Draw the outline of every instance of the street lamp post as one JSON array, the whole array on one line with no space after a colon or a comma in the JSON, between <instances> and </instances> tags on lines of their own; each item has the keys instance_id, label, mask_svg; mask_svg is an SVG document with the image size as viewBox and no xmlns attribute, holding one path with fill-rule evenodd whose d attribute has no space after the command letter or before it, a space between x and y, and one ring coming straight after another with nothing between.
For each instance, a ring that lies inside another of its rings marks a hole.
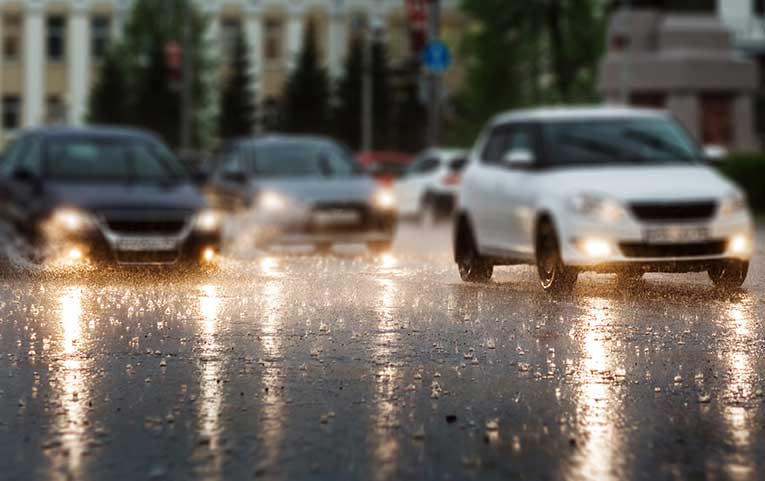
<instances>
[{"instance_id":1,"label":"street lamp post","mask_svg":"<svg viewBox=\"0 0 765 481\"><path fill-rule=\"evenodd\" d=\"M440 122L441 92L442 88L441 81L441 74L433 72L428 74L429 95L428 104L427 147L434 147L439 144L440 132ZM441 19L441 15L440 0L429 0L428 25L428 42L431 43L440 39Z\"/></svg>"},{"instance_id":2,"label":"street lamp post","mask_svg":"<svg viewBox=\"0 0 765 481\"><path fill-rule=\"evenodd\" d=\"M181 96L180 141L181 151L186 154L190 151L192 144L192 134L194 105L193 92L193 29L192 22L194 21L192 0L187 0L183 8L183 26L182 73Z\"/></svg>"}]
</instances>

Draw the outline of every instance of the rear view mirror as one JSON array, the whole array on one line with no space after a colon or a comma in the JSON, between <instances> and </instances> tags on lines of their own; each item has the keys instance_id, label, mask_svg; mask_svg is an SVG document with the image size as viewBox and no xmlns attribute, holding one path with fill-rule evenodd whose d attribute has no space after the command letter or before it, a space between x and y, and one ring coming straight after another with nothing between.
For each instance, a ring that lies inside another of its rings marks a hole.
<instances>
[{"instance_id":1,"label":"rear view mirror","mask_svg":"<svg viewBox=\"0 0 765 481\"><path fill-rule=\"evenodd\" d=\"M728 158L729 154L728 150L724 146L718 145L706 145L703 149L703 154L706 161L710 163L715 164L720 163L724 161Z\"/></svg>"},{"instance_id":2,"label":"rear view mirror","mask_svg":"<svg viewBox=\"0 0 765 481\"><path fill-rule=\"evenodd\" d=\"M524 149L515 149L508 152L503 158L503 162L506 166L521 168L528 167L534 164L535 160L535 156L531 151Z\"/></svg>"}]
</instances>

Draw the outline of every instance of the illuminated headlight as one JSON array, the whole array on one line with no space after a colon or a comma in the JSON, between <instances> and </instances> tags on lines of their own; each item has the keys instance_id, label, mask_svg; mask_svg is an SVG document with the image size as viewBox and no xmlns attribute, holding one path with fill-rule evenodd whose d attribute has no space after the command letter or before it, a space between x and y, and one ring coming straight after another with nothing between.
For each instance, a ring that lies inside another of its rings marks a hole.
<instances>
[{"instance_id":1,"label":"illuminated headlight","mask_svg":"<svg viewBox=\"0 0 765 481\"><path fill-rule=\"evenodd\" d=\"M720 207L720 213L724 216L728 216L736 214L746 210L747 206L746 199L740 192L733 192L721 200Z\"/></svg>"},{"instance_id":2,"label":"illuminated headlight","mask_svg":"<svg viewBox=\"0 0 765 481\"><path fill-rule=\"evenodd\" d=\"M625 218L627 214L621 203L615 199L595 194L587 193L577 195L570 200L570 209L577 214L595 220L606 223L615 223Z\"/></svg>"},{"instance_id":3,"label":"illuminated headlight","mask_svg":"<svg viewBox=\"0 0 765 481\"><path fill-rule=\"evenodd\" d=\"M585 238L579 244L580 250L590 257L595 258L601 258L610 256L612 253L611 243L603 239L593 238Z\"/></svg>"},{"instance_id":4,"label":"illuminated headlight","mask_svg":"<svg viewBox=\"0 0 765 481\"><path fill-rule=\"evenodd\" d=\"M57 227L71 233L78 232L91 228L93 224L91 216L84 212L71 208L64 208L54 212L52 219L53 224Z\"/></svg>"},{"instance_id":5,"label":"illuminated headlight","mask_svg":"<svg viewBox=\"0 0 765 481\"><path fill-rule=\"evenodd\" d=\"M288 208L290 202L288 198L278 193L266 191L261 194L258 203L258 207L263 210L271 212L283 211Z\"/></svg>"},{"instance_id":6,"label":"illuminated headlight","mask_svg":"<svg viewBox=\"0 0 765 481\"><path fill-rule=\"evenodd\" d=\"M728 242L728 252L733 255L738 256L747 257L751 255L753 250L753 242L751 236L744 234L739 234L730 238Z\"/></svg>"},{"instance_id":7,"label":"illuminated headlight","mask_svg":"<svg viewBox=\"0 0 765 481\"><path fill-rule=\"evenodd\" d=\"M393 210L396 206L396 199L393 193L390 190L382 189L376 192L372 198L372 202L375 208L382 210Z\"/></svg>"},{"instance_id":8,"label":"illuminated headlight","mask_svg":"<svg viewBox=\"0 0 765 481\"><path fill-rule=\"evenodd\" d=\"M195 228L200 231L210 232L218 230L222 226L223 220L223 216L220 212L213 210L204 210L196 217Z\"/></svg>"}]
</instances>

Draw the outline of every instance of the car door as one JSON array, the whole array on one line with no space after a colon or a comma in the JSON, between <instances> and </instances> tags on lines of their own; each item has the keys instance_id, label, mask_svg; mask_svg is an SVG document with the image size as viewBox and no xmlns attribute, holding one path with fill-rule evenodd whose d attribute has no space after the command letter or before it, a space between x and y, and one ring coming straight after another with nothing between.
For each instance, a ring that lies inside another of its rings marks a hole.
<instances>
[{"instance_id":1,"label":"car door","mask_svg":"<svg viewBox=\"0 0 765 481\"><path fill-rule=\"evenodd\" d=\"M27 136L17 141L18 145L14 145L0 171L2 182L0 189L3 200L2 214L5 221L31 235L33 226L41 208L42 155L40 139L34 136Z\"/></svg>"},{"instance_id":2,"label":"car door","mask_svg":"<svg viewBox=\"0 0 765 481\"><path fill-rule=\"evenodd\" d=\"M402 214L409 215L419 213L422 201L425 195L430 176L434 175L440 164L438 158L429 154L424 154L416 160L407 171L405 176L396 184L396 193L399 205L399 209Z\"/></svg>"},{"instance_id":3,"label":"car door","mask_svg":"<svg viewBox=\"0 0 765 481\"><path fill-rule=\"evenodd\" d=\"M494 191L495 209L496 216L494 220L499 231L497 239L498 246L515 256L526 257L533 255L534 249L531 240L535 215L534 210L534 192L536 180L536 166L540 156L538 128L531 124L507 125L503 131L505 138L496 179L497 186ZM517 159L524 159L518 163Z\"/></svg>"},{"instance_id":4,"label":"car door","mask_svg":"<svg viewBox=\"0 0 765 481\"><path fill-rule=\"evenodd\" d=\"M478 158L468 170L465 175L462 191L465 196L464 201L469 210L477 242L482 251L496 250L500 243L498 239L502 237L495 220L499 215L497 190L500 185L496 177L500 172L499 165L506 141L504 126L491 128L485 136L486 140L483 145L478 147Z\"/></svg>"}]
</instances>

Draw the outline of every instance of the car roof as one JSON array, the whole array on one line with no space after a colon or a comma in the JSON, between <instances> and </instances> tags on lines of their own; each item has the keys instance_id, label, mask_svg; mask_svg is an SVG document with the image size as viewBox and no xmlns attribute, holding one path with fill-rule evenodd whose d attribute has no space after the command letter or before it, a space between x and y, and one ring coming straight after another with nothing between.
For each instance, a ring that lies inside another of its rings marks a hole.
<instances>
[{"instance_id":1,"label":"car roof","mask_svg":"<svg viewBox=\"0 0 765 481\"><path fill-rule=\"evenodd\" d=\"M76 137L89 136L87 137L122 138L149 139L160 140L155 134L141 129L125 127L108 126L92 125L94 126L70 127L66 126L46 127L41 127L27 130L23 133L40 136L46 138Z\"/></svg>"},{"instance_id":2,"label":"car roof","mask_svg":"<svg viewBox=\"0 0 765 481\"><path fill-rule=\"evenodd\" d=\"M297 134L286 134L275 133L244 137L240 137L232 139L223 144L233 147L238 147L250 145L259 145L271 143L276 144L309 143L331 143L336 144L336 141L329 137L317 135Z\"/></svg>"},{"instance_id":3,"label":"car roof","mask_svg":"<svg viewBox=\"0 0 765 481\"><path fill-rule=\"evenodd\" d=\"M598 106L558 107L538 108L505 112L494 117L491 124L496 125L513 122L549 122L588 119L635 118L666 118L669 114L663 110L606 105Z\"/></svg>"}]
</instances>

